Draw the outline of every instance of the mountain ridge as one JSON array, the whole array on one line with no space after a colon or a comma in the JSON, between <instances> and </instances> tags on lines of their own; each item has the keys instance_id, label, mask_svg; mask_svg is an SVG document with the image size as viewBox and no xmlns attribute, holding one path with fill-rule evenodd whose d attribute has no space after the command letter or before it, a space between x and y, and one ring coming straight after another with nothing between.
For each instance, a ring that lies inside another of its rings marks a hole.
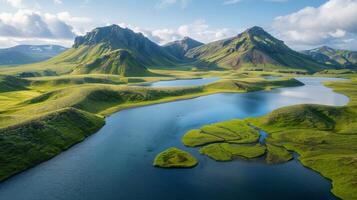
<instances>
[{"instance_id":1,"label":"mountain ridge","mask_svg":"<svg viewBox=\"0 0 357 200\"><path fill-rule=\"evenodd\" d=\"M335 49L331 47L327 46L322 46L320 47L303 51L301 52L303 53L310 56L318 62L324 64L341 68L356 68L357 66L357 51L352 51L339 49Z\"/></svg>"},{"instance_id":2,"label":"mountain ridge","mask_svg":"<svg viewBox=\"0 0 357 200\"><path fill-rule=\"evenodd\" d=\"M13 65L26 64L43 61L51 58L57 55L66 50L68 49L64 47L59 45L16 45L16 46L8 48L0 49L0 65Z\"/></svg>"},{"instance_id":3,"label":"mountain ridge","mask_svg":"<svg viewBox=\"0 0 357 200\"><path fill-rule=\"evenodd\" d=\"M297 52L289 48L284 42L273 37L262 28L255 25L254 27L250 28L234 37L213 42L189 50L186 56L189 58L199 60L195 63L201 67L208 68L239 69L290 69L303 70L309 72L314 72L327 68L312 59L308 56Z\"/></svg>"},{"instance_id":4,"label":"mountain ridge","mask_svg":"<svg viewBox=\"0 0 357 200\"><path fill-rule=\"evenodd\" d=\"M177 40L172 42L166 43L168 44L163 45L164 49L165 49L173 55L180 59L185 59L185 55L189 50L202 45L205 44L198 41L186 36L181 40Z\"/></svg>"}]
</instances>

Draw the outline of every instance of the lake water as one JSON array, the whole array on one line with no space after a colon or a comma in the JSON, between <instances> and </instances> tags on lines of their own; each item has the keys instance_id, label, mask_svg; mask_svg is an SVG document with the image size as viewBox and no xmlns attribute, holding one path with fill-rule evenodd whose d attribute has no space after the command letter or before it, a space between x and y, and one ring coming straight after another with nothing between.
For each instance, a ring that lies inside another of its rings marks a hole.
<instances>
[{"instance_id":1,"label":"lake water","mask_svg":"<svg viewBox=\"0 0 357 200\"><path fill-rule=\"evenodd\" d=\"M162 81L146 83L139 84L135 84L136 86L140 86L157 87L170 87L177 86L175 87L193 86L203 85L219 80L219 78L199 78L197 79L190 79L174 80Z\"/></svg>"},{"instance_id":2,"label":"lake water","mask_svg":"<svg viewBox=\"0 0 357 200\"><path fill-rule=\"evenodd\" d=\"M0 184L0 199L9 200L119 200L133 200L148 199L158 200L175 199L179 200L200 199L210 200L263 199L336 199L330 192L331 183L317 173L302 166L296 159L286 163L277 165L267 165L260 159L248 161L238 159L232 162L216 162L199 154L197 148L185 148L179 140L186 131L207 124L235 118L242 118L262 115L282 106L305 103L316 103L330 105L345 105L348 101L347 97L336 93L321 85L321 81L335 79L313 78L298 78L307 85L300 87L277 89L271 91L231 94L216 94L193 99L161 104L125 110L112 115L106 119L106 124L100 131L74 147L50 160L20 174ZM190 152L200 161L198 166L192 169L161 169L152 167L152 162L156 154L174 145Z\"/></svg>"}]
</instances>

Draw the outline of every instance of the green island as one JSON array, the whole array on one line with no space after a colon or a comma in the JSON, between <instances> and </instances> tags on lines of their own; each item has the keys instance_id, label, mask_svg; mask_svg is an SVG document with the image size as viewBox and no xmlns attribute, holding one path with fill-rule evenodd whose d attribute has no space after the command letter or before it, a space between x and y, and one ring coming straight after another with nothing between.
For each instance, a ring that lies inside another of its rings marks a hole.
<instances>
[{"instance_id":1,"label":"green island","mask_svg":"<svg viewBox=\"0 0 357 200\"><path fill-rule=\"evenodd\" d=\"M197 159L187 152L174 147L172 147L162 152L155 157L153 164L154 166L162 168L190 168L196 166L198 163Z\"/></svg>"},{"instance_id":2,"label":"green island","mask_svg":"<svg viewBox=\"0 0 357 200\"><path fill-rule=\"evenodd\" d=\"M331 180L333 185L332 192L337 196L343 199L356 199L357 167L357 130L357 75L349 75L350 81L330 82L323 83L327 86L333 89L337 92L347 95L350 99L348 105L340 107L334 106L310 105L299 105L286 107L278 109L264 116L256 118L249 118L242 120L233 120L204 126L200 129L188 131L182 138L182 142L189 147L201 147L199 152L217 161L230 161L237 157L242 157L247 159L262 156L266 152L266 162L270 164L276 164L285 162L294 159L290 151L297 152L299 161L306 167L318 172L325 177ZM264 146L257 143L258 137L253 129L249 129L250 125L260 128L269 134L267 138ZM241 137L242 133L249 135L249 140L240 143L250 143L248 144L235 144Z\"/></svg>"}]
</instances>

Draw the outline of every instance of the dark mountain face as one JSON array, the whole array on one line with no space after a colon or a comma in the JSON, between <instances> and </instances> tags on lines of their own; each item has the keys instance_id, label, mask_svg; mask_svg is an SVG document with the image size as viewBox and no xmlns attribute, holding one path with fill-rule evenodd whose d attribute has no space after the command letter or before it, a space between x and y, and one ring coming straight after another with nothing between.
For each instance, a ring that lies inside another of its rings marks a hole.
<instances>
[{"instance_id":1,"label":"dark mountain face","mask_svg":"<svg viewBox=\"0 0 357 200\"><path fill-rule=\"evenodd\" d=\"M197 47L203 45L203 43L197 41L191 38L187 37L186 37L181 40L175 41L164 45L163 47L169 52L173 55L180 59L185 59L185 55L189 50Z\"/></svg>"},{"instance_id":2,"label":"dark mountain face","mask_svg":"<svg viewBox=\"0 0 357 200\"><path fill-rule=\"evenodd\" d=\"M15 65L32 63L46 60L55 56L61 53L66 50L68 49L66 48L61 46L55 45L20 45L4 49L0 49L0 65Z\"/></svg>"},{"instance_id":3,"label":"dark mountain face","mask_svg":"<svg viewBox=\"0 0 357 200\"><path fill-rule=\"evenodd\" d=\"M111 26L97 28L83 36L77 37L73 46L74 48L78 48L82 46L91 46L102 45L102 48L107 48L113 50L122 49L130 51L135 59L138 59L142 63L148 66L164 66L175 65L175 63L179 62L174 56L169 53L163 48L150 40L140 33L136 33L131 30L126 28L122 28L116 24Z\"/></svg>"},{"instance_id":4,"label":"dark mountain face","mask_svg":"<svg viewBox=\"0 0 357 200\"><path fill-rule=\"evenodd\" d=\"M230 69L252 69L291 69L302 70L312 72L324 69L324 66L316 62L309 57L293 50L286 46L283 41L277 39L272 36L263 29L259 27L253 27L234 37L219 41L214 42L189 50L186 54L187 57L198 60L197 65L205 67L214 67Z\"/></svg>"},{"instance_id":5,"label":"dark mountain face","mask_svg":"<svg viewBox=\"0 0 357 200\"><path fill-rule=\"evenodd\" d=\"M303 51L301 52L303 53L310 56L315 60L320 63L338 68L356 68L357 66L357 52L355 51L341 50L334 49L330 47L326 46L321 47L309 50Z\"/></svg>"}]
</instances>

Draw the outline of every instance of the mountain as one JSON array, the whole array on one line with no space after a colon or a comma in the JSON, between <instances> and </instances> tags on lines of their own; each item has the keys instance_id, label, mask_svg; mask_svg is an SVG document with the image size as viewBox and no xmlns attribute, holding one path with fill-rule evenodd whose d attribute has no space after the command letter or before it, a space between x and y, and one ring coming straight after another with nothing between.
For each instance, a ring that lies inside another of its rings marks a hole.
<instances>
[{"instance_id":1,"label":"mountain","mask_svg":"<svg viewBox=\"0 0 357 200\"><path fill-rule=\"evenodd\" d=\"M104 53L115 50L119 49L123 49L129 51L132 55L134 59L146 66L166 66L175 65L178 61L174 56L169 53L162 47L151 41L142 34L140 33L136 33L131 30L126 28L122 28L117 25L108 26L97 28L83 36L77 37L73 46L73 48L79 50L84 47L89 47L89 51L81 53L84 58L88 52L94 49L99 50L95 56L100 56Z\"/></svg>"},{"instance_id":2,"label":"mountain","mask_svg":"<svg viewBox=\"0 0 357 200\"><path fill-rule=\"evenodd\" d=\"M352 67L357 67L357 51L339 50L326 46L321 47L309 50L306 50L301 53L303 53L310 56L317 61L324 64L337 67L341 67L345 68Z\"/></svg>"},{"instance_id":3,"label":"mountain","mask_svg":"<svg viewBox=\"0 0 357 200\"><path fill-rule=\"evenodd\" d=\"M253 27L236 36L228 39L227 39L214 42L194 48L188 51L185 56L192 59L197 59L196 66L203 68L213 68L236 69L268 70L273 69L304 70L302 71L313 72L327 68L322 64L318 63L310 57L301 53L295 51L286 46L283 41L276 39L260 27Z\"/></svg>"},{"instance_id":4,"label":"mountain","mask_svg":"<svg viewBox=\"0 0 357 200\"><path fill-rule=\"evenodd\" d=\"M92 73L109 74L114 74L124 76L145 76L151 74L143 64L134 59L130 52L126 50L122 50L118 49L108 53L104 54L91 62L78 66L74 69L73 74L88 74Z\"/></svg>"},{"instance_id":5,"label":"mountain","mask_svg":"<svg viewBox=\"0 0 357 200\"><path fill-rule=\"evenodd\" d=\"M181 40L179 40L163 45L164 49L176 57L180 59L185 59L185 55L189 50L199 46L203 45L203 43L197 41L189 37L185 37Z\"/></svg>"},{"instance_id":6,"label":"mountain","mask_svg":"<svg viewBox=\"0 0 357 200\"><path fill-rule=\"evenodd\" d=\"M53 57L59 54L67 49L67 48L57 45L20 45L4 49L0 49L0 65L14 65L25 64L43 61Z\"/></svg>"}]
</instances>

